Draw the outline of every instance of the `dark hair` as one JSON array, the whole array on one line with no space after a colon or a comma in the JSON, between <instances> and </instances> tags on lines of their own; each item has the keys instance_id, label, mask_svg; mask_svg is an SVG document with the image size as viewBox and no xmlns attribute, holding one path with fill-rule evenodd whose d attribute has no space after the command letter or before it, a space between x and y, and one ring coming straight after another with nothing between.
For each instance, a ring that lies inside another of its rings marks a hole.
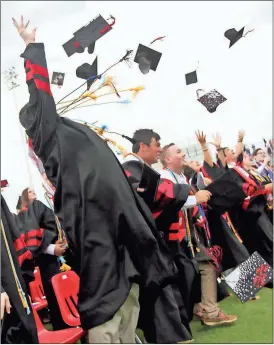
<instances>
[{"instance_id":1,"label":"dark hair","mask_svg":"<svg viewBox=\"0 0 274 345\"><path fill-rule=\"evenodd\" d=\"M165 160L167 150L172 146L176 145L173 143L169 143L171 144L166 145L162 148L162 152L160 154L160 160L163 166L166 167L166 164L164 158Z\"/></svg>"},{"instance_id":2,"label":"dark hair","mask_svg":"<svg viewBox=\"0 0 274 345\"><path fill-rule=\"evenodd\" d=\"M151 129L140 129L136 131L135 132L133 136L133 140L136 141L133 145L132 148L132 152L134 153L138 153L140 149L140 143L143 143L148 146L150 145L153 138L155 138L156 141L158 141L161 139L159 135Z\"/></svg>"},{"instance_id":3,"label":"dark hair","mask_svg":"<svg viewBox=\"0 0 274 345\"><path fill-rule=\"evenodd\" d=\"M183 171L185 176L188 178L189 181L191 177L192 178L196 173L195 170L188 166L186 166L184 167L184 171Z\"/></svg>"},{"instance_id":4,"label":"dark hair","mask_svg":"<svg viewBox=\"0 0 274 345\"><path fill-rule=\"evenodd\" d=\"M21 195L21 207L27 207L29 203L29 195L28 190L29 192L29 187L28 187L24 189Z\"/></svg>"},{"instance_id":5,"label":"dark hair","mask_svg":"<svg viewBox=\"0 0 274 345\"><path fill-rule=\"evenodd\" d=\"M260 148L258 148L254 150L253 155L254 156L256 156L260 150L263 150Z\"/></svg>"}]
</instances>

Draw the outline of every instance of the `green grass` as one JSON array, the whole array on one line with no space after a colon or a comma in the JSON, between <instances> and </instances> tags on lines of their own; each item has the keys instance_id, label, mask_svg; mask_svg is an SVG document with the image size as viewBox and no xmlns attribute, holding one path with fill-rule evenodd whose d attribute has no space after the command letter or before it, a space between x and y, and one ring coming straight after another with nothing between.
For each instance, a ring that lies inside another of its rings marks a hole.
<instances>
[{"instance_id":1,"label":"green grass","mask_svg":"<svg viewBox=\"0 0 274 345\"><path fill-rule=\"evenodd\" d=\"M235 324L221 327L211 328L201 325L200 321L191 321L191 327L195 343L201 343L205 344L210 343L247 343L252 344L256 343L271 344L273 343L273 297L271 289L264 288L259 293L260 299L255 301L249 301L243 304L234 296L228 297L219 304L223 311L229 314L237 315L238 319Z\"/></svg>"},{"instance_id":2,"label":"green grass","mask_svg":"<svg viewBox=\"0 0 274 345\"><path fill-rule=\"evenodd\" d=\"M273 297L271 289L264 288L259 292L260 299L255 301L249 301L243 304L234 295L223 300L220 304L222 310L227 313L237 315L238 319L236 323L232 325L212 328L201 325L201 321L192 321L191 326L194 342L198 344L216 344L220 343L237 344L245 344L243 343L253 344L257 343L264 344L273 344ZM143 342L143 336L142 331L138 329L136 333ZM52 330L51 325L44 325L48 330Z\"/></svg>"}]
</instances>

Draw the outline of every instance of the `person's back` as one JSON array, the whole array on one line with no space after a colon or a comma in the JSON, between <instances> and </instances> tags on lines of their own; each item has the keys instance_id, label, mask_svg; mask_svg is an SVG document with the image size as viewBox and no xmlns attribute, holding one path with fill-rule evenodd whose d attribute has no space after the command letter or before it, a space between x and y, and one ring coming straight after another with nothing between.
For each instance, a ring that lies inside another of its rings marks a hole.
<instances>
[{"instance_id":1,"label":"person's back","mask_svg":"<svg viewBox=\"0 0 274 345\"><path fill-rule=\"evenodd\" d=\"M35 44L33 40L24 39L28 47L22 55L26 60L26 69L30 95L30 102L20 111L20 120L32 142L36 154L42 160L47 176L56 188L55 197L55 213L61 220L69 241L70 246L81 264L79 301L78 305L83 328L88 329L98 326L110 320L123 304L127 298L133 282L141 281L148 287L159 286L167 278L174 274L174 267L164 246L160 246L155 237L157 233L153 219L143 209L130 186L120 164L105 142L96 134L84 126L58 116L53 98L50 91L43 44Z\"/></svg>"}]
</instances>

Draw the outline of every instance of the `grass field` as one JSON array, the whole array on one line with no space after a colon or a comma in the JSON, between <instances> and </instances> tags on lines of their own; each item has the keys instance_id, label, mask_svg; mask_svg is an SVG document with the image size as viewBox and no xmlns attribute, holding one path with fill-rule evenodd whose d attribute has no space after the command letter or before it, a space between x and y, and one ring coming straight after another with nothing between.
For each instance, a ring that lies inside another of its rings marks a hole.
<instances>
[{"instance_id":1,"label":"grass field","mask_svg":"<svg viewBox=\"0 0 274 345\"><path fill-rule=\"evenodd\" d=\"M191 324L192 334L193 332L194 343L201 344L216 344L220 343L237 344L245 343L252 344L258 343L261 344L273 344L273 314L272 310L273 306L273 299L272 290L265 288L259 292L260 299L255 301L249 301L243 304L233 295L233 296L227 298L220 303L222 310L229 314L235 314L238 318L237 322L234 325L211 328L201 325L201 321L192 321ZM142 332L137 329L137 333L142 341ZM51 330L51 325L45 325L47 329Z\"/></svg>"},{"instance_id":2,"label":"grass field","mask_svg":"<svg viewBox=\"0 0 274 345\"><path fill-rule=\"evenodd\" d=\"M238 343L261 343L265 344L269 343L273 344L273 299L272 290L266 288L261 290L259 294L260 299L255 301L249 301L243 304L233 295L220 303L221 308L227 313L237 315L239 320L233 325L214 328L209 328L201 325L200 321L191 321L191 327L195 343L231 343L229 344Z\"/></svg>"}]
</instances>

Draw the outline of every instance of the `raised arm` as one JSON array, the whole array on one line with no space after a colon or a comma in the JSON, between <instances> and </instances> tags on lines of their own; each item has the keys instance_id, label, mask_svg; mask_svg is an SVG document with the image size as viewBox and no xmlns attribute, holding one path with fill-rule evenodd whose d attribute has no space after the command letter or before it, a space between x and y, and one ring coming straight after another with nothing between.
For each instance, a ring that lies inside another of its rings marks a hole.
<instances>
[{"instance_id":1,"label":"raised arm","mask_svg":"<svg viewBox=\"0 0 274 345\"><path fill-rule=\"evenodd\" d=\"M49 76L47 68L47 64L45 55L44 46L42 43L35 43L35 37L36 29L33 29L32 32L27 32L28 22L24 25L24 20L22 16L20 24L14 19L13 20L14 24L17 29L19 34L26 44L26 48L23 54L20 55L25 59L24 63L26 74L26 80L28 87L30 96L29 101L20 111L20 122L26 130L27 134L32 141L35 153L42 161L47 158L47 153L51 146L52 136L60 119L56 111L55 101L54 100L50 89Z\"/></svg>"},{"instance_id":2,"label":"raised arm","mask_svg":"<svg viewBox=\"0 0 274 345\"><path fill-rule=\"evenodd\" d=\"M226 160L224 152L224 150L221 146L221 137L219 133L215 133L217 134L213 135L213 141L210 143L213 144L216 148L218 158L222 165L222 167L226 167Z\"/></svg>"},{"instance_id":3,"label":"raised arm","mask_svg":"<svg viewBox=\"0 0 274 345\"><path fill-rule=\"evenodd\" d=\"M241 131L239 131L238 135L238 139L236 147L235 152L237 158L237 162L239 157L243 152L244 150L243 138L244 140L245 133L242 129Z\"/></svg>"},{"instance_id":4,"label":"raised arm","mask_svg":"<svg viewBox=\"0 0 274 345\"><path fill-rule=\"evenodd\" d=\"M206 142L206 135L202 132L199 131L195 132L197 139L201 146L204 156L204 161L211 167L215 166L213 161L210 153L209 152Z\"/></svg>"}]
</instances>

